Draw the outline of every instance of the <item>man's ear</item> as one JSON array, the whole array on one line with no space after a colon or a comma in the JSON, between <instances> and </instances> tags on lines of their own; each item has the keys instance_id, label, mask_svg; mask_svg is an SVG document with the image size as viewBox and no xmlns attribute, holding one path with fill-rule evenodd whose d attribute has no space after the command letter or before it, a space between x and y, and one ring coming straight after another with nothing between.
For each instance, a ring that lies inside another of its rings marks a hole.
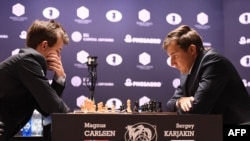
<instances>
[{"instance_id":1,"label":"man's ear","mask_svg":"<svg viewBox=\"0 0 250 141\"><path fill-rule=\"evenodd\" d=\"M192 44L189 46L189 49L191 53L192 54L196 54L197 52L197 51L196 47L197 49L196 45Z\"/></svg>"},{"instance_id":2,"label":"man's ear","mask_svg":"<svg viewBox=\"0 0 250 141\"><path fill-rule=\"evenodd\" d=\"M40 46L40 47L44 52L48 46L48 42L45 40L46 41L42 41L39 46Z\"/></svg>"}]
</instances>

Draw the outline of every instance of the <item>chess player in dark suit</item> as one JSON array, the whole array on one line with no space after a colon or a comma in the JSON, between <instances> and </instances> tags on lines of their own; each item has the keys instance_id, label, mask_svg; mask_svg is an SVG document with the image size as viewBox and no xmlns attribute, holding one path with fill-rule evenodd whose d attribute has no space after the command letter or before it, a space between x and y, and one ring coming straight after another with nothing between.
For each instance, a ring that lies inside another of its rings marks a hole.
<instances>
[{"instance_id":1,"label":"chess player in dark suit","mask_svg":"<svg viewBox=\"0 0 250 141\"><path fill-rule=\"evenodd\" d=\"M65 113L69 111L69 107L65 103L60 97L62 94L65 87L65 77L66 77L61 60L60 54L63 48L63 45L68 43L69 40L67 34L59 23L53 20L49 21L45 21L35 20L29 28L27 34L26 45L27 47L21 49L19 53L8 58L0 63L0 120L4 125L4 130L3 135L6 141L10 140L27 122L31 117L34 109L36 109L45 117L50 115L53 113ZM54 77L52 83L49 83L48 79L46 76L48 70L54 71ZM50 139L50 130L49 126L44 128L44 137Z\"/></svg>"},{"instance_id":2,"label":"chess player in dark suit","mask_svg":"<svg viewBox=\"0 0 250 141\"><path fill-rule=\"evenodd\" d=\"M250 121L250 102L249 95L236 69L229 60L218 53L213 49L204 49L202 39L196 31L188 26L183 25L168 33L164 41L163 47L171 59L171 65L180 71L181 75L180 79L181 83L170 100L167 103L167 111L172 112L176 112L179 114L219 114L223 115L223 124L241 124Z\"/></svg>"}]
</instances>

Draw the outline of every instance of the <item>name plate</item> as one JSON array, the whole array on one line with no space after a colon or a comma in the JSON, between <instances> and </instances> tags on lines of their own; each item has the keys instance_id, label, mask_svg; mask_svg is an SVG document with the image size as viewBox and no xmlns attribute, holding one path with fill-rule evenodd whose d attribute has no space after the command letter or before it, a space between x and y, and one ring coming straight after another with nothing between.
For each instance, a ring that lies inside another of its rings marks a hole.
<instances>
[{"instance_id":1,"label":"name plate","mask_svg":"<svg viewBox=\"0 0 250 141\"><path fill-rule=\"evenodd\" d=\"M52 140L55 141L123 141L222 141L223 133L222 116L218 115L178 115L171 113L153 113L143 114L139 113L135 114L118 113L110 114L101 114L95 113L91 114L79 113L71 113L67 114L52 114Z\"/></svg>"}]
</instances>

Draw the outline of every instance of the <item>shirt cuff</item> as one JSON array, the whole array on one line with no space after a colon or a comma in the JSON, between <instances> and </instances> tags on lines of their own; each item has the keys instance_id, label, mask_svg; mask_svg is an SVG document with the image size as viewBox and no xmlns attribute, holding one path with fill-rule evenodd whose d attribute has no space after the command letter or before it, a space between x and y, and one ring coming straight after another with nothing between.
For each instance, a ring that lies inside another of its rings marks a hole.
<instances>
[{"instance_id":1,"label":"shirt cuff","mask_svg":"<svg viewBox=\"0 0 250 141\"><path fill-rule=\"evenodd\" d=\"M59 84L64 86L65 85L66 77L67 76L61 77L63 76L58 77L54 76L54 80Z\"/></svg>"}]
</instances>

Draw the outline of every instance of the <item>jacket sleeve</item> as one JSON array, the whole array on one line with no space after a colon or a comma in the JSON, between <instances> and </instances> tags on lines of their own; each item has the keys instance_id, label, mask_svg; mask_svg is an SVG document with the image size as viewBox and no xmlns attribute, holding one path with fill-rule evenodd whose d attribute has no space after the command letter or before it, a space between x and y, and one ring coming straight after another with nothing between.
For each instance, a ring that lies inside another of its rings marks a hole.
<instances>
[{"instance_id":1,"label":"jacket sleeve","mask_svg":"<svg viewBox=\"0 0 250 141\"><path fill-rule=\"evenodd\" d=\"M224 90L229 81L230 77L229 78L231 69L228 67L228 61L219 56L211 54L213 55L207 55L201 63L201 67L199 69L197 73L198 74L196 79L194 80L197 82L191 82L195 84L194 85L192 95L193 95L195 100L193 103L191 110L188 112L184 112L179 110L178 112L182 114L207 114L211 112L211 111L217 103L218 102L223 102L219 100L222 96Z\"/></svg>"},{"instance_id":2,"label":"jacket sleeve","mask_svg":"<svg viewBox=\"0 0 250 141\"><path fill-rule=\"evenodd\" d=\"M42 111L43 114L48 115L52 113L62 113L69 112L69 108L59 96L62 92L64 88L64 86L54 85L53 83L53 87L51 86L41 65L37 60L31 57L27 57L22 59L22 62L18 69L19 73L19 78L23 85L24 85L35 100L39 107Z\"/></svg>"},{"instance_id":3,"label":"jacket sleeve","mask_svg":"<svg viewBox=\"0 0 250 141\"><path fill-rule=\"evenodd\" d=\"M176 102L179 98L183 96L183 93L180 85L179 87L178 85L177 89L176 89L174 94L171 98L167 103L166 110L168 112L176 112L177 111Z\"/></svg>"}]
</instances>

